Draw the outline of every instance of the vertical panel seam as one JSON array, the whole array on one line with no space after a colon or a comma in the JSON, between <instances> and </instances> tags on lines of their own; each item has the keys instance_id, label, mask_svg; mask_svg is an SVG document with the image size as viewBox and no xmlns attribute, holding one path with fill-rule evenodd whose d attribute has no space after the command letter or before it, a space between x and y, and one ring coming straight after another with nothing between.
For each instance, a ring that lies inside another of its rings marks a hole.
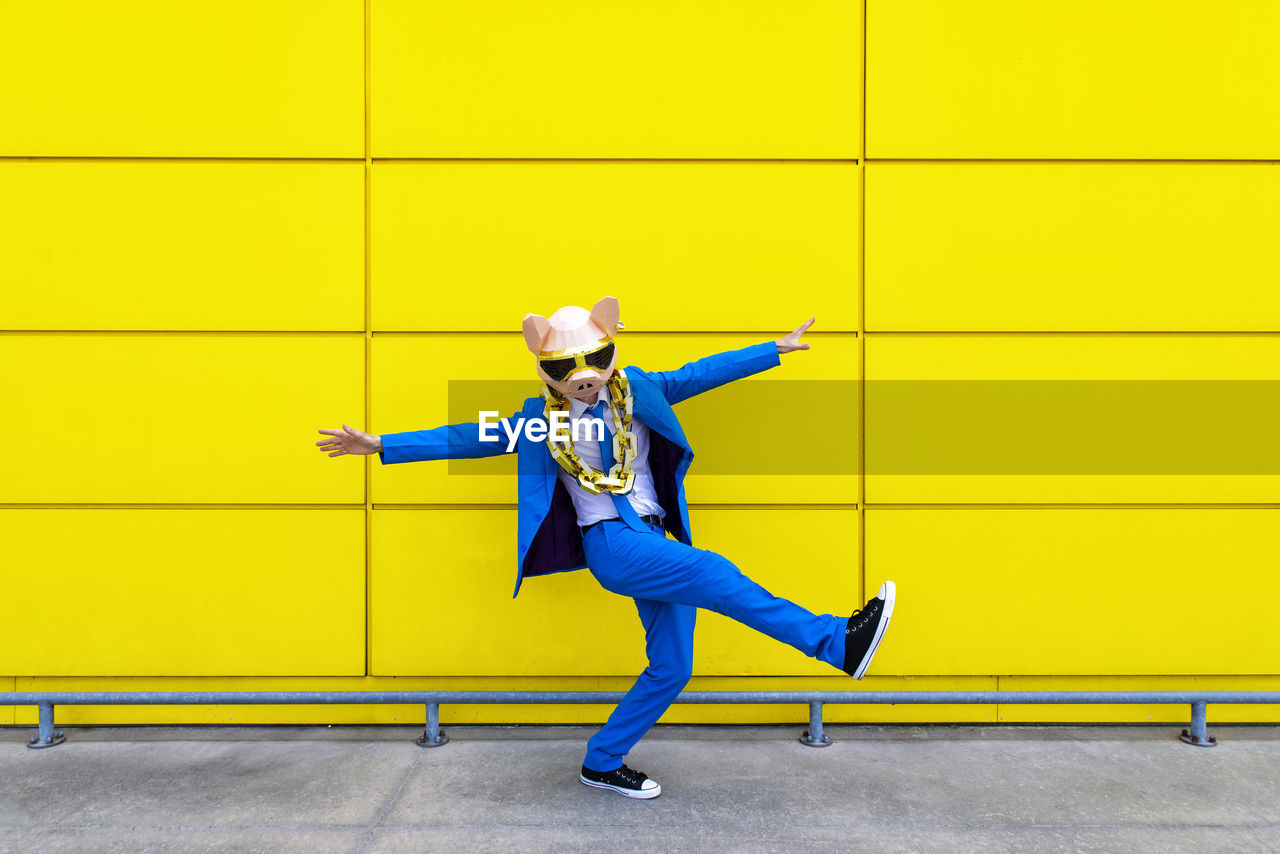
<instances>
[{"instance_id":1,"label":"vertical panel seam","mask_svg":"<svg viewBox=\"0 0 1280 854\"><path fill-rule=\"evenodd\" d=\"M362 0L363 84L364 196L363 201L364 299L364 429L372 432L371 359L372 355L371 302L371 204L370 95L370 70L371 66L370 43L371 0ZM366 678L371 674L372 596L372 484L373 454L364 456L365 542L364 582L365 599L364 652L364 674Z\"/></svg>"},{"instance_id":2,"label":"vertical panel seam","mask_svg":"<svg viewBox=\"0 0 1280 854\"><path fill-rule=\"evenodd\" d=\"M866 514L865 437L866 403L865 387L866 373L866 327L865 314L866 298L865 241L866 219L866 191L865 187L866 159L867 37L867 6L870 0L862 0L860 105L860 124L858 166L858 209L859 213L858 232L858 321L857 336L859 367L859 436L858 505L858 565L859 601L866 601Z\"/></svg>"}]
</instances>

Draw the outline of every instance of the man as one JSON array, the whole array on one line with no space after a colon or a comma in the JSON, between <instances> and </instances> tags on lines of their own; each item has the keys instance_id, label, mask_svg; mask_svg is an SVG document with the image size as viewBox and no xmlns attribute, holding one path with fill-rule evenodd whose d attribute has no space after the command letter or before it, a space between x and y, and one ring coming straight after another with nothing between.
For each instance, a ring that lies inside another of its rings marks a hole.
<instances>
[{"instance_id":1,"label":"man","mask_svg":"<svg viewBox=\"0 0 1280 854\"><path fill-rule=\"evenodd\" d=\"M518 454L519 514L516 595L525 577L587 567L606 590L634 598L645 633L649 665L589 743L579 781L633 798L653 798L661 793L660 784L622 762L629 751L663 714L691 678L693 632L697 608L706 608L734 619L861 679L883 636L894 607L895 584L887 580L872 599L848 618L815 614L762 588L723 556L692 546L683 479L693 455L671 405L726 383L779 365L780 355L810 348L799 340L814 318L783 338L700 359L673 371L647 372L634 366L618 371L615 337L621 327L617 300L605 296L590 311L574 306L563 307L549 318L527 314L522 329L544 385L541 396L527 399L521 411L504 420L501 432L487 420L377 436L351 428L318 431L332 437L315 443L330 456L378 453L383 464L436 459L487 457L515 450ZM521 429L537 418L551 431ZM594 423L600 441L580 439Z\"/></svg>"}]
</instances>

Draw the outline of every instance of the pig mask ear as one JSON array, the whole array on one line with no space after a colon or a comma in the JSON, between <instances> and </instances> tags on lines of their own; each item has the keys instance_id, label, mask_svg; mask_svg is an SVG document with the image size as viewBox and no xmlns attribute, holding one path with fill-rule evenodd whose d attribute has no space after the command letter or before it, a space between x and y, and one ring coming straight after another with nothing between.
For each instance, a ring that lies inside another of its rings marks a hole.
<instances>
[{"instance_id":1,"label":"pig mask ear","mask_svg":"<svg viewBox=\"0 0 1280 854\"><path fill-rule=\"evenodd\" d=\"M540 355L542 342L550 326L546 318L542 316L533 314L527 314L522 325L523 333L528 349L535 355Z\"/></svg>"},{"instance_id":2,"label":"pig mask ear","mask_svg":"<svg viewBox=\"0 0 1280 854\"><path fill-rule=\"evenodd\" d=\"M620 314L619 305L616 298L609 296L605 296L596 303L590 313L591 320L604 331L606 335L611 337L615 335L620 327L618 322Z\"/></svg>"}]
</instances>

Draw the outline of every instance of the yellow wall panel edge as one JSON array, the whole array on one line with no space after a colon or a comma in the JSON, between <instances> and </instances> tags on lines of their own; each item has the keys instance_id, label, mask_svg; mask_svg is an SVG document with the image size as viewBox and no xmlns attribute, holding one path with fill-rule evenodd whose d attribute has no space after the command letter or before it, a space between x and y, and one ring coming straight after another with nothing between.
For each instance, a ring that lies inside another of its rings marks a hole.
<instances>
[{"instance_id":1,"label":"yellow wall panel edge","mask_svg":"<svg viewBox=\"0 0 1280 854\"><path fill-rule=\"evenodd\" d=\"M267 5L249 0L224 0L211 6L143 0L125 5L30 3L6 6L6 37L0 59L0 155L35 156L189 157L358 157L362 156L363 6L360 0L278 0Z\"/></svg>"},{"instance_id":2,"label":"yellow wall panel edge","mask_svg":"<svg viewBox=\"0 0 1280 854\"><path fill-rule=\"evenodd\" d=\"M1192 3L1169 4L1154 0L1116 4L1101 0L1083 2L1009 3L1002 0L869 0L867 7L867 156L873 158L1275 158L1280 152L1280 114L1264 108L1280 85L1280 67L1274 60L1273 44L1280 25L1280 7L1262 0L1215 5L1210 15L1203 6Z\"/></svg>"},{"instance_id":3,"label":"yellow wall panel edge","mask_svg":"<svg viewBox=\"0 0 1280 854\"><path fill-rule=\"evenodd\" d=\"M619 299L626 327L634 332L790 330L811 315L817 316L816 332L848 332L857 329L859 204L858 167L852 163L564 161L425 161L372 164L372 328L381 331L443 330L516 332L526 311L548 315L562 304L589 306L606 293Z\"/></svg>"},{"instance_id":4,"label":"yellow wall panel edge","mask_svg":"<svg viewBox=\"0 0 1280 854\"><path fill-rule=\"evenodd\" d=\"M873 163L868 166L866 200L867 327L877 331L1033 331L1037 330L1182 331L1273 330L1280 326L1280 275L1274 262L1273 227L1280 210L1280 169L1273 164L1147 163L1020 163Z\"/></svg>"},{"instance_id":5,"label":"yellow wall panel edge","mask_svg":"<svg viewBox=\"0 0 1280 854\"><path fill-rule=\"evenodd\" d=\"M363 171L358 163L191 161L0 161L0 194L8 203L0 212L0 279L17 283L0 306L0 329L71 330L363 330Z\"/></svg>"},{"instance_id":6,"label":"yellow wall panel edge","mask_svg":"<svg viewBox=\"0 0 1280 854\"><path fill-rule=\"evenodd\" d=\"M0 456L0 503L348 503L363 500L363 473L347 459L323 457L314 444L319 427L339 427L363 409L364 340L357 334L298 333L289 335L238 333L170 335L158 332L131 333L13 333L0 335L0 375L16 411L26 412L25 425L58 453Z\"/></svg>"},{"instance_id":7,"label":"yellow wall panel edge","mask_svg":"<svg viewBox=\"0 0 1280 854\"><path fill-rule=\"evenodd\" d=\"M976 674L1256 674L1274 673L1280 660L1280 640L1270 628L1278 594L1271 579L1277 513L1274 509L1112 509L870 508L865 539L867 587L885 577L897 582L898 604L891 630L875 662L886 673ZM1168 616L1184 610L1186 591L1199 589L1208 577L1228 592L1198 616L1198 643L1185 644L1185 628ZM976 625L968 617L977 606L987 615Z\"/></svg>"},{"instance_id":8,"label":"yellow wall panel edge","mask_svg":"<svg viewBox=\"0 0 1280 854\"><path fill-rule=\"evenodd\" d=\"M0 668L23 675L201 675L213 673L342 675L364 673L364 512L352 509L110 509L0 509L0 565L34 568L61 580L59 595L37 602L21 597L0 600L0 620L13 637L0 651Z\"/></svg>"},{"instance_id":9,"label":"yellow wall panel edge","mask_svg":"<svg viewBox=\"0 0 1280 854\"><path fill-rule=\"evenodd\" d=\"M508 0L488 4L483 15L472 6L378 1L372 7L372 152L377 157L660 158L856 158L860 140L861 4L831 0L781 7L756 0L721 6L663 0L646 4L641 16L626 7L572 0L548 18L541 7ZM626 32L626 38L600 38L611 32Z\"/></svg>"},{"instance_id":10,"label":"yellow wall panel edge","mask_svg":"<svg viewBox=\"0 0 1280 854\"><path fill-rule=\"evenodd\" d=\"M1280 453L1265 427L1273 418L1251 414L1274 403L1273 385L1280 377L1280 337L1268 335L1162 334L1055 335L873 334L867 335L867 501L874 504L995 503L1275 503L1280 500Z\"/></svg>"}]
</instances>

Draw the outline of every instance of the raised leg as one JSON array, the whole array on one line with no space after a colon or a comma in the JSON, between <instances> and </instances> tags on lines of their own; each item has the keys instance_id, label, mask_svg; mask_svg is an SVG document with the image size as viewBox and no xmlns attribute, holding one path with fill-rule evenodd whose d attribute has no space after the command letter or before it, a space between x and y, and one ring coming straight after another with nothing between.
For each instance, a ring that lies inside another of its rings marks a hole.
<instances>
[{"instance_id":1,"label":"raised leg","mask_svg":"<svg viewBox=\"0 0 1280 854\"><path fill-rule=\"evenodd\" d=\"M846 617L814 614L793 602L774 595L741 572L731 561L719 554L680 543L657 534L638 533L618 523L605 522L592 528L583 540L589 567L602 586L613 592L634 597L701 607L725 615L837 668L843 670Z\"/></svg>"}]
</instances>

